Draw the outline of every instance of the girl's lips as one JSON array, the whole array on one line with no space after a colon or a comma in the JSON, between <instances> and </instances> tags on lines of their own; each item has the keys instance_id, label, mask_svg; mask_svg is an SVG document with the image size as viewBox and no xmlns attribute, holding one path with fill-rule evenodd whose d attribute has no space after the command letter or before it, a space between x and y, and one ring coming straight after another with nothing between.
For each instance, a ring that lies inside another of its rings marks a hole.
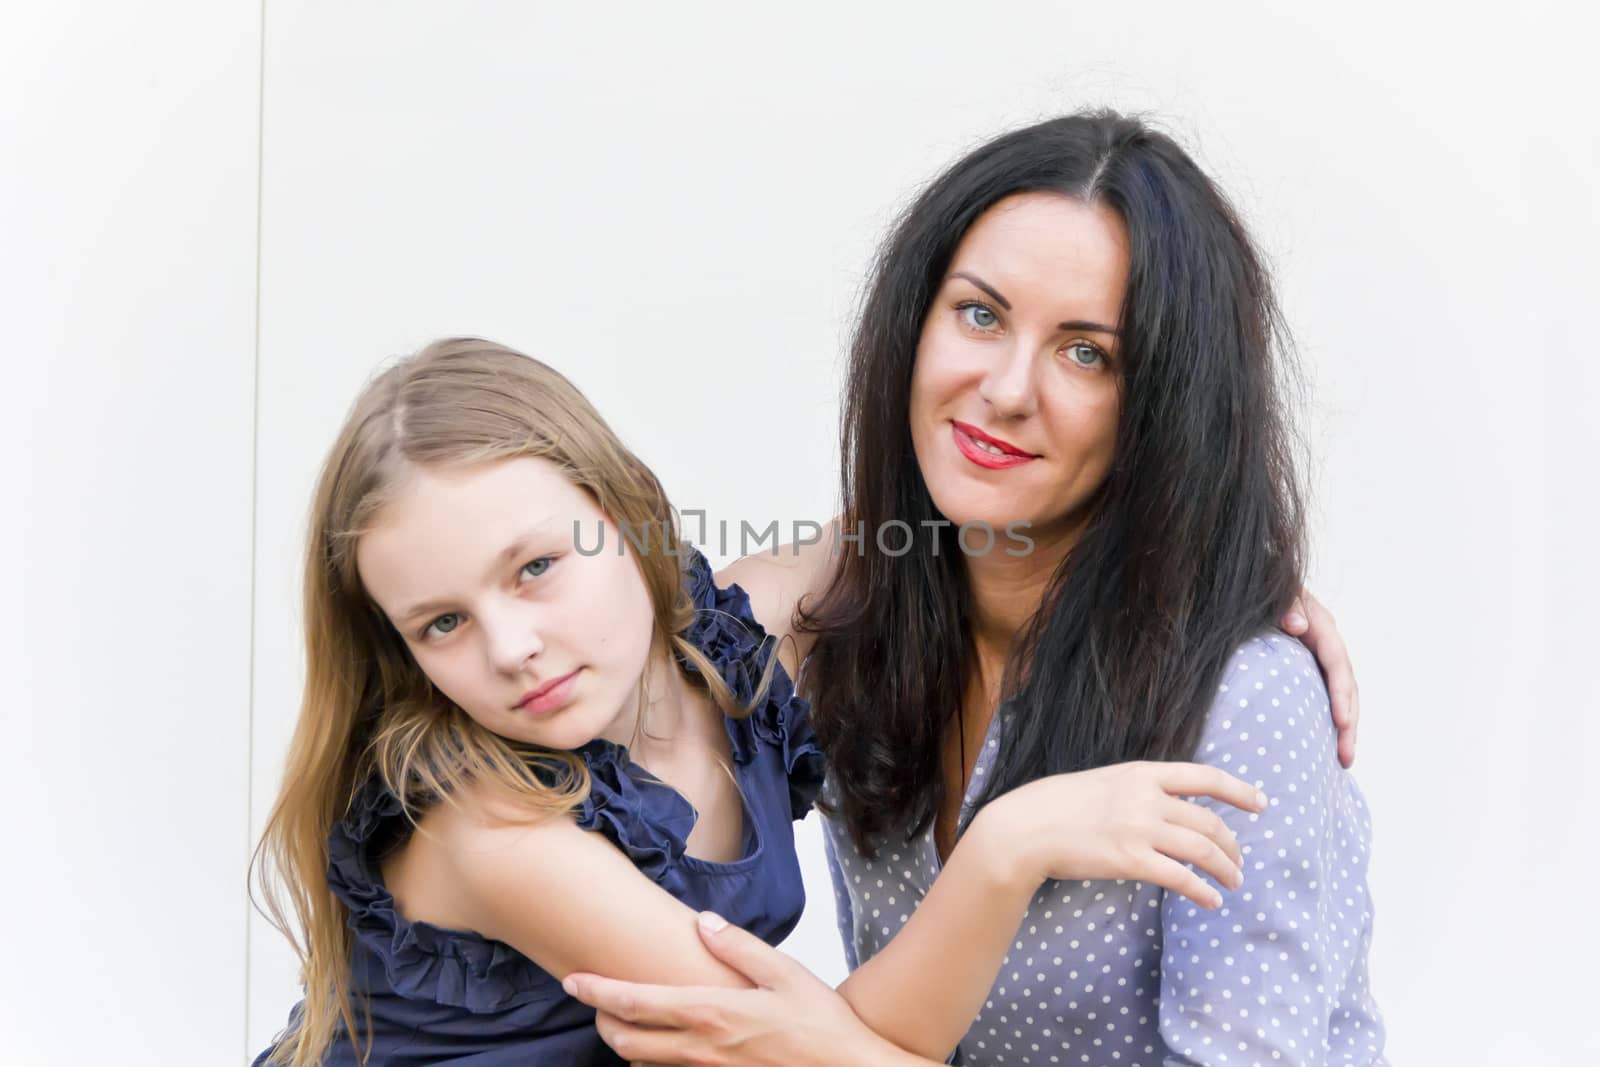
<instances>
[{"instance_id":1,"label":"girl's lips","mask_svg":"<svg viewBox=\"0 0 1600 1067\"><path fill-rule=\"evenodd\" d=\"M518 710L535 715L547 714L561 708L571 700L581 667L528 693L517 706Z\"/></svg>"},{"instance_id":2,"label":"girl's lips","mask_svg":"<svg viewBox=\"0 0 1600 1067\"><path fill-rule=\"evenodd\" d=\"M1033 461L1037 456L1025 453L1006 442L996 439L965 423L952 422L952 434L955 445L965 458L985 469L996 470L1013 468ZM1004 450L1006 454L999 454L985 449L981 444L989 444Z\"/></svg>"}]
</instances>

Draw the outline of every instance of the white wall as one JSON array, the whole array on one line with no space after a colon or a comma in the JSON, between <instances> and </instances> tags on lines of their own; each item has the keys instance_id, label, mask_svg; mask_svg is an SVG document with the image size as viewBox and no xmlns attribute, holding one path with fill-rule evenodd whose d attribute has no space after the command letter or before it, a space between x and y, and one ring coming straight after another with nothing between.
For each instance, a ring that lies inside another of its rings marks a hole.
<instances>
[{"instance_id":1,"label":"white wall","mask_svg":"<svg viewBox=\"0 0 1600 1067\"><path fill-rule=\"evenodd\" d=\"M5 574L0 649L6 698L0 705L7 787L0 813L0 918L5 930L0 982L0 1062L8 1065L238 1063L245 1052L247 965L244 872L249 836L253 424L260 4L189 0L163 5L101 5L92 12L41 5L0 9L0 340Z\"/></svg>"},{"instance_id":2,"label":"white wall","mask_svg":"<svg viewBox=\"0 0 1600 1067\"><path fill-rule=\"evenodd\" d=\"M1375 978L1397 1063L1589 1064L1600 1056L1591 1010L1597 941L1581 902L1600 872L1589 770L1600 703L1583 672L1596 641L1594 331L1599 165L1589 27L1559 20L1555 5L1398 12L1362 1L1297 13L1266 3L1102 9L1079 5L806 5L778 18L752 7L376 3L186 3L158 7L86 4L6 10L0 25L0 301L7 340L4 433L7 572L4 727L19 784L0 818L0 904L13 929L0 995L0 1063L238 1063L266 1043L296 996L290 956L274 931L245 912L244 865L276 787L301 681L296 589L299 540L313 471L355 389L378 361L446 333L480 333L540 355L572 376L662 477L677 503L733 524L824 517L832 506L838 357L863 268L892 211L942 164L998 129L1094 102L1157 112L1234 194L1272 257L1313 388L1305 431L1316 457L1314 589L1334 607L1355 654L1365 702L1358 774L1377 814ZM812 905L789 949L831 979L843 974L814 819L801 826Z\"/></svg>"}]
</instances>

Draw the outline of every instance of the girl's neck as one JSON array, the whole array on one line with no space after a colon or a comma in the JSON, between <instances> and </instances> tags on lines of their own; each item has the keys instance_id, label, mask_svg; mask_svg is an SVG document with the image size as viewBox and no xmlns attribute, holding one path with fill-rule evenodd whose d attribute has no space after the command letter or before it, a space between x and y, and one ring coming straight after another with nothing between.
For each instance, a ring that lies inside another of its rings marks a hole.
<instances>
[{"instance_id":1,"label":"girl's neck","mask_svg":"<svg viewBox=\"0 0 1600 1067\"><path fill-rule=\"evenodd\" d=\"M646 763L651 754L663 754L671 752L673 739L681 732L688 698L688 684L669 650L657 647L651 654L640 679L640 690L626 702L619 714L600 736L626 748L634 762Z\"/></svg>"}]
</instances>

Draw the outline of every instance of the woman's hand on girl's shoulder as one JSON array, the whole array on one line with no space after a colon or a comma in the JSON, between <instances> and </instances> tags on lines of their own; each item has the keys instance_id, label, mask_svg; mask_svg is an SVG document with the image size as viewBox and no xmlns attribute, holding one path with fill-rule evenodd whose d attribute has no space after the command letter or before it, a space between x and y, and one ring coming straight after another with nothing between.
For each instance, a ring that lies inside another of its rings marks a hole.
<instances>
[{"instance_id":1,"label":"woman's hand on girl's shoulder","mask_svg":"<svg viewBox=\"0 0 1600 1067\"><path fill-rule=\"evenodd\" d=\"M995 851L996 862L1022 864L1017 876L1026 881L1128 879L1162 886L1212 910L1222 905L1221 895L1187 862L1231 890L1243 884L1241 851L1235 836L1219 816L1184 797L1211 797L1251 813L1265 810L1266 798L1254 787L1216 768L1193 763L1140 761L1041 778L1002 795L980 811L968 831Z\"/></svg>"}]
</instances>

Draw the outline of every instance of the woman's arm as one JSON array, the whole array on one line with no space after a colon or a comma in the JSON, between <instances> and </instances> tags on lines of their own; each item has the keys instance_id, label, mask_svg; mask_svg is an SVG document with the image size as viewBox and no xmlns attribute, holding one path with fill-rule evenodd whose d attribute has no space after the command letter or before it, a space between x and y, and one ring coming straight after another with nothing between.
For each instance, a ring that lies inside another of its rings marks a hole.
<instances>
[{"instance_id":1,"label":"woman's arm","mask_svg":"<svg viewBox=\"0 0 1600 1067\"><path fill-rule=\"evenodd\" d=\"M735 1064L745 1067L933 1067L938 1062L904 1051L863 1026L836 992L794 960L749 933L709 913L703 913L698 928L710 953L758 985L727 1007L727 1014L708 1026L704 998L727 990L638 985L589 974L570 975L563 984L568 993L597 1009L597 1030L612 1049L629 1060L689 1064Z\"/></svg>"},{"instance_id":2,"label":"woman's arm","mask_svg":"<svg viewBox=\"0 0 1600 1067\"><path fill-rule=\"evenodd\" d=\"M1034 781L993 801L976 815L929 891L904 926L881 951L847 977L838 989L859 1018L879 1034L917 1054L943 1059L954 1049L977 1015L1038 888L1047 879L1135 879L1159 885L1207 910L1221 905L1221 896L1183 862L1189 862L1232 889L1241 883L1238 846L1220 819L1180 796L1204 796L1230 811L1261 811L1265 801L1255 788L1215 768L1183 763L1128 763Z\"/></svg>"},{"instance_id":3,"label":"woman's arm","mask_svg":"<svg viewBox=\"0 0 1600 1067\"><path fill-rule=\"evenodd\" d=\"M1372 908L1366 887L1368 816L1358 789L1337 763L1324 688L1311 656L1294 640L1272 635L1251 641L1230 662L1195 757L1234 770L1270 794L1271 804L1265 812L1248 815L1219 806L1216 811L1236 832L1245 862L1246 885L1217 913L1202 912L1170 893L1164 897L1159 1025L1169 1064L1204 1065L1261 1062L1290 1066L1326 1063L1325 1040L1341 1063L1379 1063L1385 1034L1365 983Z\"/></svg>"},{"instance_id":4,"label":"woman's arm","mask_svg":"<svg viewBox=\"0 0 1600 1067\"><path fill-rule=\"evenodd\" d=\"M978 814L906 925L877 956L852 974L838 989L844 1003L875 1033L917 1056L941 1061L955 1048L981 1006L1035 891L1047 878L1130 878L1168 887L1214 908L1222 898L1184 862L1192 863L1230 887L1239 885L1238 848L1219 818L1178 796L1203 795L1256 812L1264 803L1257 790L1215 768L1176 763L1132 763L1038 780L996 800ZM750 970L740 969L763 989L755 991L668 988L577 977L576 996L621 1018L602 1031L649 1050L649 1058L676 1063L694 1056L739 1053L731 1062L857 1063L816 1019L818 995L808 985L799 987L810 1003L792 1002ZM783 974L787 965L776 950L749 946L740 955L763 970Z\"/></svg>"},{"instance_id":5,"label":"woman's arm","mask_svg":"<svg viewBox=\"0 0 1600 1067\"><path fill-rule=\"evenodd\" d=\"M820 595L833 573L834 553L839 550L839 520L837 516L824 524L818 542L782 545L772 553L751 554L729 565L716 575L717 584L724 587L736 582L748 593L755 618L780 642L780 658L791 677L798 677L798 669L811 649L812 635L794 632L793 616L804 597ZM1360 716L1359 691L1347 647L1329 610L1304 588L1280 623L1286 632L1302 641L1315 655L1330 696L1332 720L1338 731L1338 755L1346 769L1354 763Z\"/></svg>"}]
</instances>

